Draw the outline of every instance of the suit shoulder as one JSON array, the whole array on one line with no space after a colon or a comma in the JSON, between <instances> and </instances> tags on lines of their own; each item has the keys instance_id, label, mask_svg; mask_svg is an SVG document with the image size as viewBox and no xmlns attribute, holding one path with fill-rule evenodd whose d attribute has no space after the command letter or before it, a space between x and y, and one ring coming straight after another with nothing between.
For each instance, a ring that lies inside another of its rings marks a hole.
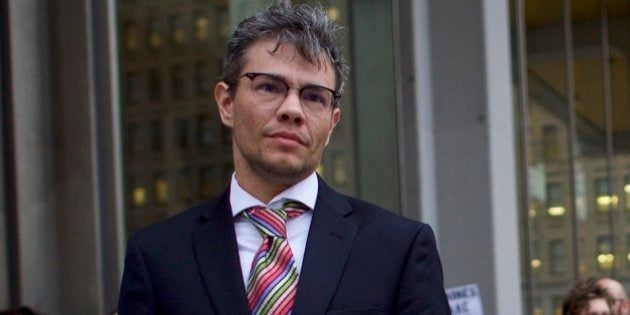
<instances>
[{"instance_id":1,"label":"suit shoulder","mask_svg":"<svg viewBox=\"0 0 630 315\"><path fill-rule=\"evenodd\" d=\"M220 197L215 199L198 205L185 210L171 217L135 231L130 237L130 239L135 239L139 242L146 245L152 243L175 242L178 240L186 241L190 239L191 233L205 222L204 217L211 211L215 210L220 201Z\"/></svg>"},{"instance_id":2,"label":"suit shoulder","mask_svg":"<svg viewBox=\"0 0 630 315\"><path fill-rule=\"evenodd\" d=\"M387 248L389 255L394 256L398 254L408 255L412 251L420 247L424 250L435 247L435 237L432 229L428 224L404 217L398 214L381 207L357 198L347 197L347 201L353 209L352 213L348 218L352 217L358 228L357 239L366 240L373 246L377 243L380 248Z\"/></svg>"},{"instance_id":3,"label":"suit shoulder","mask_svg":"<svg viewBox=\"0 0 630 315\"><path fill-rule=\"evenodd\" d=\"M357 217L365 224L375 224L390 230L396 231L396 233L406 232L415 233L421 229L428 227L428 225L422 222L405 217L392 211L358 198L345 196Z\"/></svg>"}]
</instances>

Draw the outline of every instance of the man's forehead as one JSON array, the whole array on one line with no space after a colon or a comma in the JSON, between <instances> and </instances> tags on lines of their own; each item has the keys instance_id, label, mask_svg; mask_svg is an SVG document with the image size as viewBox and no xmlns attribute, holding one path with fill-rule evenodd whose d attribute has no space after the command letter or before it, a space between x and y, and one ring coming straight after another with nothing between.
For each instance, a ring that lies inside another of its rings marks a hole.
<instances>
[{"instance_id":1,"label":"man's forehead","mask_svg":"<svg viewBox=\"0 0 630 315\"><path fill-rule=\"evenodd\" d=\"M292 43L279 43L275 40L267 39L254 42L248 49L245 55L243 67L240 72L262 72L276 75L284 78L290 84L313 84L320 85L335 89L337 80L336 74L327 58L323 55L313 60L307 60Z\"/></svg>"},{"instance_id":2,"label":"man's forehead","mask_svg":"<svg viewBox=\"0 0 630 315\"><path fill-rule=\"evenodd\" d=\"M329 56L322 53L316 53L312 56L307 56L308 52L301 53L299 49L293 44L289 42L282 42L276 39L261 39L252 43L246 51L246 66L248 61L256 61L261 54L280 58L287 63L292 63L296 62L310 65L320 71L326 72L332 70L332 65Z\"/></svg>"}]
</instances>

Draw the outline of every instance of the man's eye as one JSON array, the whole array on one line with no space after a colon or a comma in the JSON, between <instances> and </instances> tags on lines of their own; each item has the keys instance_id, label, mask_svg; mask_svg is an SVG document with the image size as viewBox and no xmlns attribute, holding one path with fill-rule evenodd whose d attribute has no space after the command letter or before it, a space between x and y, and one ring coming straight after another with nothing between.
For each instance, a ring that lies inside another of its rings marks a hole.
<instances>
[{"instance_id":1,"label":"man's eye","mask_svg":"<svg viewBox=\"0 0 630 315\"><path fill-rule=\"evenodd\" d=\"M267 93L282 94L285 92L285 88L280 84L275 84L271 82L262 82L256 85L256 90Z\"/></svg>"},{"instance_id":2,"label":"man's eye","mask_svg":"<svg viewBox=\"0 0 630 315\"><path fill-rule=\"evenodd\" d=\"M271 92L277 92L278 89L274 86L270 84L261 84L258 89L262 91Z\"/></svg>"},{"instance_id":3,"label":"man's eye","mask_svg":"<svg viewBox=\"0 0 630 315\"><path fill-rule=\"evenodd\" d=\"M321 95L315 94L308 94L303 96L303 99L310 102L314 102L323 103L323 98Z\"/></svg>"},{"instance_id":4,"label":"man's eye","mask_svg":"<svg viewBox=\"0 0 630 315\"><path fill-rule=\"evenodd\" d=\"M302 99L307 102L313 104L317 104L323 106L327 106L330 102L330 97L328 97L326 93L317 91L314 91L304 90L302 94Z\"/></svg>"}]
</instances>

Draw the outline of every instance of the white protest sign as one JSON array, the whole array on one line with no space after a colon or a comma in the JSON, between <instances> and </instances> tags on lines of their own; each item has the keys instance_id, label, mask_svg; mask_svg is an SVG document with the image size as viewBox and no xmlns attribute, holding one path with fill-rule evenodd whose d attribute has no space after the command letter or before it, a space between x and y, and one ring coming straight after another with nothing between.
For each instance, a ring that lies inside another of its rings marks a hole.
<instances>
[{"instance_id":1,"label":"white protest sign","mask_svg":"<svg viewBox=\"0 0 630 315\"><path fill-rule=\"evenodd\" d=\"M451 310L452 315L483 315L483 311L480 292L476 283L447 289L446 292Z\"/></svg>"}]
</instances>

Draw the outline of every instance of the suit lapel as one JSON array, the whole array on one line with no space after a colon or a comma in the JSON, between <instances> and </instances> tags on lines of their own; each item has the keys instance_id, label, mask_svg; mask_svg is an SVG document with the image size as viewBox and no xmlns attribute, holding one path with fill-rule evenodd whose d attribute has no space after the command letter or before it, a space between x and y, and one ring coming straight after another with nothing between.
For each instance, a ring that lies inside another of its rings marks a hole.
<instances>
[{"instance_id":1,"label":"suit lapel","mask_svg":"<svg viewBox=\"0 0 630 315\"><path fill-rule=\"evenodd\" d=\"M343 196L339 195L331 189L320 179L318 196L309 232L302 269L300 275L294 312L296 314L324 314L332 300L335 290L343 272L357 229L357 225L346 218L352 211L351 207Z\"/></svg>"},{"instance_id":2,"label":"suit lapel","mask_svg":"<svg viewBox=\"0 0 630 315\"><path fill-rule=\"evenodd\" d=\"M208 294L218 314L244 314L249 313L246 297L246 290L244 286L240 267L238 250L229 200L229 193L224 193L202 216L202 220L207 221L193 235L193 244L199 270L205 285Z\"/></svg>"}]
</instances>

